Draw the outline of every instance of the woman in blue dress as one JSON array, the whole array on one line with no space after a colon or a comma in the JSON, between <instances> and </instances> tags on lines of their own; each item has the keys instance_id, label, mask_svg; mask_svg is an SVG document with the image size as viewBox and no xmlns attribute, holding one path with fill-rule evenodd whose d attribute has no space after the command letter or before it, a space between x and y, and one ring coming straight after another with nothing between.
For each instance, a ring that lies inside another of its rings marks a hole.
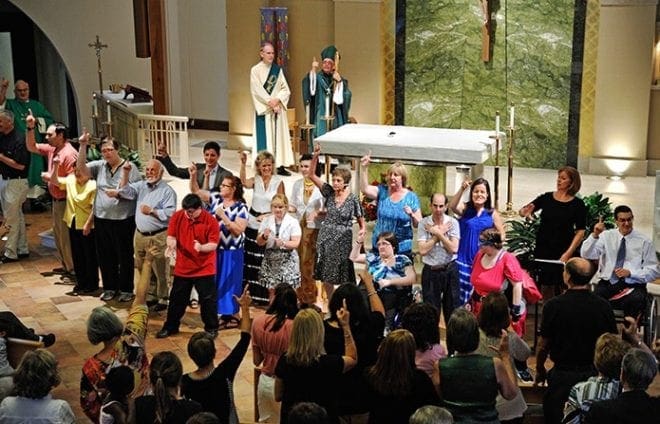
<instances>
[{"instance_id":1,"label":"woman in blue dress","mask_svg":"<svg viewBox=\"0 0 660 424\"><path fill-rule=\"evenodd\" d=\"M197 180L191 174L191 191L197 193L207 206L207 210L215 214L219 224L220 240L217 250L216 281L218 293L218 313L220 317L220 329L238 325L239 321L235 315L238 311L238 307L232 298L235 294L238 298L243 291L242 287L244 258L244 234L248 221L248 209L243 196L243 188L240 178L233 176L225 177L221 183L219 192L209 192L205 190L195 190Z\"/></svg>"},{"instance_id":2,"label":"woman in blue dress","mask_svg":"<svg viewBox=\"0 0 660 424\"><path fill-rule=\"evenodd\" d=\"M368 167L371 160L369 153L361 158L360 187L362 193L370 199L377 201L377 219L372 238L372 249L376 252L376 245L379 235L384 232L390 232L395 235L399 243L399 253L411 257L412 252L413 230L422 219L419 198L414 192L406 188L407 178L407 170L401 162L396 162L389 167L387 173L387 183L376 186L368 184Z\"/></svg>"},{"instance_id":3,"label":"woman in blue dress","mask_svg":"<svg viewBox=\"0 0 660 424\"><path fill-rule=\"evenodd\" d=\"M454 213L459 217L461 240L460 238L456 263L458 267L459 275L460 298L462 306L468 303L473 290L470 278L473 260L479 249L479 236L482 231L488 228L495 227L503 236L505 233L500 214L492 207L490 186L487 180L483 178L479 178L472 182L466 180L450 201L449 206ZM470 186L470 193L468 202L460 202L463 192Z\"/></svg>"}]
</instances>

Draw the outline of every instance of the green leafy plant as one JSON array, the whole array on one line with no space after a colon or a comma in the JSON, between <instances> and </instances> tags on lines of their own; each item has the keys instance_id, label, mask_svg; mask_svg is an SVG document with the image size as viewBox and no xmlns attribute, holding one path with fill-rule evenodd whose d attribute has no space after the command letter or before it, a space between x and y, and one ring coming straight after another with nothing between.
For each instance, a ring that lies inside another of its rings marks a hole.
<instances>
[{"instance_id":1,"label":"green leafy plant","mask_svg":"<svg viewBox=\"0 0 660 424\"><path fill-rule=\"evenodd\" d=\"M134 164L138 169L138 170L142 171L143 165L138 151L130 149L129 147L121 144L118 153L120 157L128 160ZM87 161L91 161L103 159L99 149L97 145L89 145L87 151Z\"/></svg>"},{"instance_id":2,"label":"green leafy plant","mask_svg":"<svg viewBox=\"0 0 660 424\"><path fill-rule=\"evenodd\" d=\"M594 226L602 216L606 229L614 228L615 224L612 205L608 197L604 197L600 192L595 192L592 194L581 198L585 204L587 211L585 238L592 232Z\"/></svg>"}]
</instances>

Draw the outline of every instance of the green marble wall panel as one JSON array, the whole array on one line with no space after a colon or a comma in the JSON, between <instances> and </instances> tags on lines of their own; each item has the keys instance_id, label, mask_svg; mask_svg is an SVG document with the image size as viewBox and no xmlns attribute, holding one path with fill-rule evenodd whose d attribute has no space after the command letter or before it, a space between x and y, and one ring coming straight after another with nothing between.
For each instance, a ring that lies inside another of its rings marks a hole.
<instances>
[{"instance_id":1,"label":"green marble wall panel","mask_svg":"<svg viewBox=\"0 0 660 424\"><path fill-rule=\"evenodd\" d=\"M478 0L408 0L406 4L405 83L405 125L448 128L485 129L494 127L494 114L497 109L502 113L502 125L508 124L508 106L512 101L516 106L516 123L515 166L558 168L565 163L568 121L573 13L573 2L568 0L533 2L526 0L490 0L493 20L491 61L485 64L481 59L482 37L481 30L483 14Z\"/></svg>"}]
</instances>

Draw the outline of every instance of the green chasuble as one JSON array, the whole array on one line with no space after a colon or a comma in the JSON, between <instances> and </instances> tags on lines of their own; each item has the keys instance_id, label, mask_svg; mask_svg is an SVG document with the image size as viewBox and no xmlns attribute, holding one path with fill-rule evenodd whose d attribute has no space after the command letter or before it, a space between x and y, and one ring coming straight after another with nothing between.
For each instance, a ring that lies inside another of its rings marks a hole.
<instances>
[{"instance_id":1,"label":"green chasuble","mask_svg":"<svg viewBox=\"0 0 660 424\"><path fill-rule=\"evenodd\" d=\"M5 107L15 115L14 123L15 127L19 132L26 133L26 123L25 119L28 114L28 108L32 111L33 116L37 119L37 126L35 129L35 136L37 143L41 142L48 127L53 123L53 119L49 111L38 101L30 99L26 102L20 101L16 99L7 99ZM30 162L28 174L28 181L30 186L39 185L45 185L40 175L44 170L44 159L42 155L32 153L30 158ZM44 123L42 124L39 118L43 119Z\"/></svg>"}]
</instances>

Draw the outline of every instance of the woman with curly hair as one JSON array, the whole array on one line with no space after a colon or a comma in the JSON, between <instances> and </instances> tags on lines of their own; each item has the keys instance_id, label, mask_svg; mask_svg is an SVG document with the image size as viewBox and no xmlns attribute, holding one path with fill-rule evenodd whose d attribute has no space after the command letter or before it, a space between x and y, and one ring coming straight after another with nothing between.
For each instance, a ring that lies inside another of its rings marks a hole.
<instances>
[{"instance_id":1,"label":"woman with curly hair","mask_svg":"<svg viewBox=\"0 0 660 424\"><path fill-rule=\"evenodd\" d=\"M14 396L6 397L0 405L0 423L12 423L35 422L71 424L76 422L72 409L66 401L52 398L50 394L51 390L59 385L61 381L55 356L50 352L44 349L38 349L25 353L14 375Z\"/></svg>"},{"instance_id":2,"label":"woman with curly hair","mask_svg":"<svg viewBox=\"0 0 660 424\"><path fill-rule=\"evenodd\" d=\"M169 423L184 423L192 416L202 411L202 407L198 402L182 398L180 394L180 384L183 372L182 364L177 355L169 351L164 351L156 354L151 361L149 372L149 378L154 394L138 397L135 401L135 423L156 423L160 424Z\"/></svg>"},{"instance_id":3,"label":"woman with curly hair","mask_svg":"<svg viewBox=\"0 0 660 424\"><path fill-rule=\"evenodd\" d=\"M404 312L402 319L401 327L409 331L413 334L416 346L415 361L417 369L422 370L432 377L434 366L439 359L447 356L447 351L440 341L439 318L439 312L436 307L428 303L415 303L408 307Z\"/></svg>"},{"instance_id":4,"label":"woman with curly hair","mask_svg":"<svg viewBox=\"0 0 660 424\"><path fill-rule=\"evenodd\" d=\"M426 373L416 368L415 363L415 339L408 330L398 329L389 334L381 344L375 365L366 371L368 389L369 423L388 424L407 423L411 415L420 407L427 405L438 405L439 401L431 379Z\"/></svg>"}]
</instances>

